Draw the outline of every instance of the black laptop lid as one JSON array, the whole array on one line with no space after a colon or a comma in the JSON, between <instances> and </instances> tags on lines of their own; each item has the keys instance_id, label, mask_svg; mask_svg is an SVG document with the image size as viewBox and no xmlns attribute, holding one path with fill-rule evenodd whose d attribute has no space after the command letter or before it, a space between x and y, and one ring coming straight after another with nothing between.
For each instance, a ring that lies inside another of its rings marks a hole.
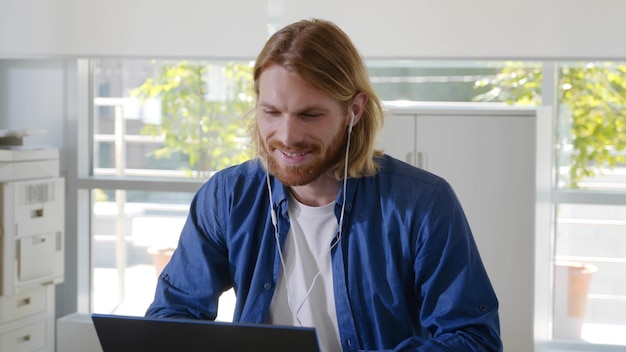
<instances>
[{"instance_id":1,"label":"black laptop lid","mask_svg":"<svg viewBox=\"0 0 626 352\"><path fill-rule=\"evenodd\" d=\"M91 314L103 352L128 352L149 351L153 352L234 351L273 351L277 352L284 351L320 352L316 334L313 328L249 324L242 324L197 320L162 318L151 318L115 315Z\"/></svg>"}]
</instances>

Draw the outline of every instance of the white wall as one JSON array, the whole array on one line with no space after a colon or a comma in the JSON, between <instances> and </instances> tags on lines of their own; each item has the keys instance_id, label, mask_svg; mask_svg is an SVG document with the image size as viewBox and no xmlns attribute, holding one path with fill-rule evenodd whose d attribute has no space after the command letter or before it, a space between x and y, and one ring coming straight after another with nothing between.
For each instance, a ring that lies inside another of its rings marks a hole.
<instances>
[{"instance_id":1,"label":"white wall","mask_svg":"<svg viewBox=\"0 0 626 352\"><path fill-rule=\"evenodd\" d=\"M28 129L45 130L45 134L36 134L25 138L24 143L28 145L50 145L63 149L64 134L63 121L66 116L67 90L68 84L67 69L73 62L59 59L49 60L0 60L0 129Z\"/></svg>"},{"instance_id":2,"label":"white wall","mask_svg":"<svg viewBox=\"0 0 626 352\"><path fill-rule=\"evenodd\" d=\"M253 0L131 0L0 0L0 57L31 57L83 56L186 57L231 57L252 58L259 51L267 37L266 2Z\"/></svg>"},{"instance_id":3,"label":"white wall","mask_svg":"<svg viewBox=\"0 0 626 352\"><path fill-rule=\"evenodd\" d=\"M0 0L0 57L43 56L106 56L231 57L254 58L267 37L268 19L280 26L303 18L318 17L329 19L340 25L352 38L366 57L444 59L582 59L586 58L613 59L626 58L626 46L621 45L623 15L626 11L626 2L619 0L598 0L591 2L580 0L474 0L389 0L385 1L357 0L228 0L18 0Z\"/></svg>"},{"instance_id":4,"label":"white wall","mask_svg":"<svg viewBox=\"0 0 626 352\"><path fill-rule=\"evenodd\" d=\"M623 31L623 14L626 10L626 2L618 0L597 0L592 2L580 0L436 0L389 0L372 4L362 0L319 0L315 1L283 1L284 24L305 17L313 16L327 18L342 26L353 39L366 57L382 57L440 59L501 59L626 58L626 47L613 44L621 42Z\"/></svg>"}]
</instances>

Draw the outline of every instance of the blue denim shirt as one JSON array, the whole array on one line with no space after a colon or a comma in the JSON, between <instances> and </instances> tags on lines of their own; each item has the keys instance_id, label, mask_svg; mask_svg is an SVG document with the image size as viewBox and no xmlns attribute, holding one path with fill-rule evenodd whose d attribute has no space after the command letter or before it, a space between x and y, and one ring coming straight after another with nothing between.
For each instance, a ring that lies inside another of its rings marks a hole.
<instances>
[{"instance_id":1,"label":"blue denim shirt","mask_svg":"<svg viewBox=\"0 0 626 352\"><path fill-rule=\"evenodd\" d=\"M348 179L344 206L342 189L336 198L335 209L337 219L345 205L344 226L339 244L331 251L336 309L341 343L344 351L377 350L416 351L501 351L502 347L499 331L498 302L483 265L463 210L450 185L442 178L387 156L378 159L381 168L375 176ZM257 160L217 172L194 196L176 251L159 278L154 300L145 315L157 317L179 317L212 320L216 318L218 297L233 286L237 297L233 321L249 323L265 323L281 267L270 215L270 205L265 172ZM289 229L287 189L276 179L271 177L273 202L277 216L280 245L284 245Z\"/></svg>"}]
</instances>

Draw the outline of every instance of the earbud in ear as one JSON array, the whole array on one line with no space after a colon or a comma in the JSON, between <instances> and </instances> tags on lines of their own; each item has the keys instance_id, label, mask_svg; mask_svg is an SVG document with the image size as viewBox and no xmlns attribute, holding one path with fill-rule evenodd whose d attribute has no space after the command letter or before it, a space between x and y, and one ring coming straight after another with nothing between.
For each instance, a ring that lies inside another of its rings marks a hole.
<instances>
[{"instance_id":1,"label":"earbud in ear","mask_svg":"<svg viewBox=\"0 0 626 352\"><path fill-rule=\"evenodd\" d=\"M355 117L354 111L351 110L350 113L351 111L351 119L349 125L349 130L351 133L352 128L353 128Z\"/></svg>"}]
</instances>

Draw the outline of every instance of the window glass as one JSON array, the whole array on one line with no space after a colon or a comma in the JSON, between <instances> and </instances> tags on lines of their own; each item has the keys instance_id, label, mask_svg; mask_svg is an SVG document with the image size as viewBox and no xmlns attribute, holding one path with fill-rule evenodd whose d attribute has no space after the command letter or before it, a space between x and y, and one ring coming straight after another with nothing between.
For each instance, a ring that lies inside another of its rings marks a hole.
<instances>
[{"instance_id":1,"label":"window glass","mask_svg":"<svg viewBox=\"0 0 626 352\"><path fill-rule=\"evenodd\" d=\"M149 293L154 291L157 276L174 249L188 212L188 207L193 195L189 193L165 192L148 192L94 189L92 193L93 204L91 221L93 270L93 311L97 313L111 313L131 315L143 315L152 297Z\"/></svg>"},{"instance_id":2,"label":"window glass","mask_svg":"<svg viewBox=\"0 0 626 352\"><path fill-rule=\"evenodd\" d=\"M188 214L188 208L194 193L111 190L95 189L92 193L93 204L92 211L92 256L93 260L92 281L92 311L96 313L143 316L152 300L158 274L168 262L177 244L179 236ZM221 298L217 321L231 321L234 308L234 293L228 290Z\"/></svg>"},{"instance_id":3,"label":"window glass","mask_svg":"<svg viewBox=\"0 0 626 352\"><path fill-rule=\"evenodd\" d=\"M560 204L557 208L557 221L554 281L554 338L558 340L573 340L593 343L626 345L626 268L626 205Z\"/></svg>"},{"instance_id":4,"label":"window glass","mask_svg":"<svg viewBox=\"0 0 626 352\"><path fill-rule=\"evenodd\" d=\"M557 108L555 141L556 161L556 196L565 200L556 206L554 286L554 339L600 344L626 345L626 278L623 274L626 270L626 206L617 204L626 204L626 166L625 162L626 130L626 64L617 62L562 62L558 64L556 90ZM576 203L568 203L567 196L576 195Z\"/></svg>"},{"instance_id":5,"label":"window glass","mask_svg":"<svg viewBox=\"0 0 626 352\"><path fill-rule=\"evenodd\" d=\"M242 117L253 106L251 69L251 62L218 61L95 60L94 65L93 156L93 175L102 175L164 177L187 177L208 178L212 172L248 159L251 154L246 135L247 125Z\"/></svg>"},{"instance_id":6,"label":"window glass","mask_svg":"<svg viewBox=\"0 0 626 352\"><path fill-rule=\"evenodd\" d=\"M558 133L557 137L558 187L568 189L607 190L626 190L626 165L625 161L626 133L626 63L602 62L574 62L560 64L557 93L558 105Z\"/></svg>"},{"instance_id":7,"label":"window glass","mask_svg":"<svg viewBox=\"0 0 626 352\"><path fill-rule=\"evenodd\" d=\"M387 101L404 100L422 102L484 102L535 105L541 105L541 93L542 67L540 63L534 62L474 61L428 61L406 60L371 60L366 62L374 88L382 100Z\"/></svg>"},{"instance_id":8,"label":"window glass","mask_svg":"<svg viewBox=\"0 0 626 352\"><path fill-rule=\"evenodd\" d=\"M92 291L91 308L93 312L135 315L143 315L153 296L156 276L175 248L193 193L174 192L176 181L193 178L206 179L215 171L247 160L251 156L244 117L252 106L252 68L250 62L232 61L186 61L128 60L109 59L92 61L93 67L92 164L91 174L95 176L110 176L118 180L137 180L132 184L126 184L124 189L92 189L91 219L92 265ZM232 304L227 300L233 295L230 291L220 309L218 320L232 320ZM154 179L172 181L171 190L166 182L159 192L138 190L152 188L145 185Z\"/></svg>"}]
</instances>

